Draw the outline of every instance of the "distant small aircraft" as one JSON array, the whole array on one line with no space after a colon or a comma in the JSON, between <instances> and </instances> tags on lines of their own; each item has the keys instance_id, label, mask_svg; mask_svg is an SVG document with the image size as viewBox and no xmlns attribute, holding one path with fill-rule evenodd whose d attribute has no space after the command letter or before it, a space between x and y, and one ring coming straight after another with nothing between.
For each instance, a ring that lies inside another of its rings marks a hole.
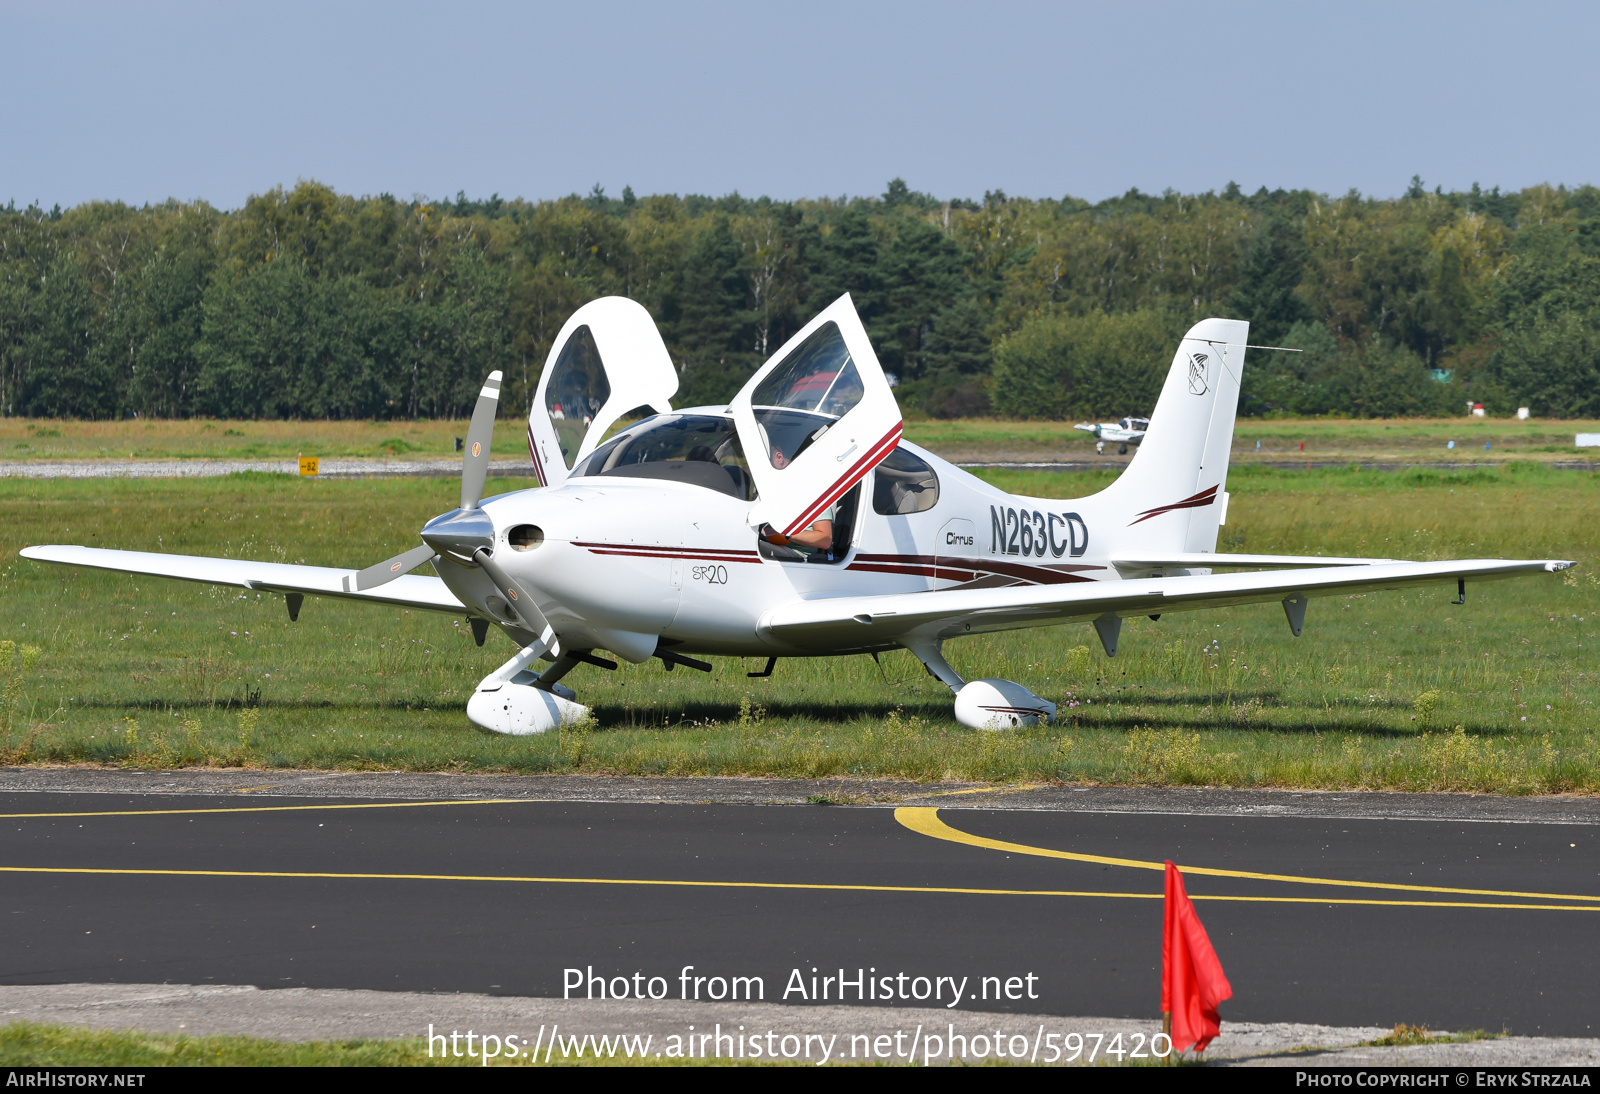
<instances>
[{"instance_id":1,"label":"distant small aircraft","mask_svg":"<svg viewBox=\"0 0 1600 1094\"><path fill-rule=\"evenodd\" d=\"M1109 442L1119 444L1119 454L1127 454L1129 444L1138 446L1148 432L1150 419L1130 416L1122 419L1117 423L1081 423L1074 426L1075 429L1086 431L1096 436L1102 443L1097 446L1097 451L1103 451L1103 442Z\"/></svg>"},{"instance_id":2,"label":"distant small aircraft","mask_svg":"<svg viewBox=\"0 0 1600 1094\"><path fill-rule=\"evenodd\" d=\"M1127 418L1117 426L1144 443L1118 479L1095 495L1068 501L1011 495L901 438L902 414L848 294L795 333L727 404L673 410L679 377L650 313L631 299L604 297L578 308L554 339L528 415L529 454L540 487L483 498L502 377L492 372L480 393L464 445L459 506L425 524L417 547L360 570L55 545L25 547L26 559L281 593L295 621L306 596L327 596L466 616L480 645L492 624L516 644L518 652L478 684L465 709L472 723L504 734L540 733L588 715L562 679L578 666L617 668L606 656L711 672L694 654L766 658L765 677L780 658L867 655L904 648L954 693L954 717L968 727L994 729L1050 722L1057 707L1013 680L962 678L941 654L945 640L1019 628L1091 623L1108 657L1116 654L1122 618L1280 601L1293 635L1300 636L1310 598L1454 582L1464 604L1465 582L1563 570L1572 563L1552 560L1427 561L1215 553L1230 498L1225 488L1248 324L1214 317L1199 322L1181 340L1151 420ZM411 574L428 564L438 576Z\"/></svg>"}]
</instances>

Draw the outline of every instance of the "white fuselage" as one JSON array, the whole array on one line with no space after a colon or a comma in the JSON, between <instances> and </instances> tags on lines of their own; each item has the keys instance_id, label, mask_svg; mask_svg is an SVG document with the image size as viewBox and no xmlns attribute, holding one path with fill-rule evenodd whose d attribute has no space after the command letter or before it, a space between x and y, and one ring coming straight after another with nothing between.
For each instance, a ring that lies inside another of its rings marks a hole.
<instances>
[{"instance_id":1,"label":"white fuselage","mask_svg":"<svg viewBox=\"0 0 1600 1094\"><path fill-rule=\"evenodd\" d=\"M1010 495L909 442L901 443L934 469L939 481L938 501L923 512L888 516L874 511L871 475L859 491L849 554L833 563L786 561L763 556L747 518L753 503L688 483L607 475L569 479L559 486L519 491L484 500L481 510L495 523L496 559L534 594L566 647L606 649L636 663L650 658L659 640L675 652L754 656L799 656L850 653L850 648L799 648L762 633L762 617L769 609L801 600L948 589L1116 580L1122 575L1109 562L1106 528L1094 497L1068 501ZM442 559L435 564L441 577L462 602L498 620L489 600L495 590L480 570ZM507 542L510 529L532 524L544 532L539 546L518 551Z\"/></svg>"}]
</instances>

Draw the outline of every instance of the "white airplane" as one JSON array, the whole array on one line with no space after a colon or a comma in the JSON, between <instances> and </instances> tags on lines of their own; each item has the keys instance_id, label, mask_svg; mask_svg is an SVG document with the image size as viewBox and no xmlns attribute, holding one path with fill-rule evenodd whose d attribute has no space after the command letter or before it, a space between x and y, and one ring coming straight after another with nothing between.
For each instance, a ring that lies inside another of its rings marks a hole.
<instances>
[{"instance_id":1,"label":"white airplane","mask_svg":"<svg viewBox=\"0 0 1600 1094\"><path fill-rule=\"evenodd\" d=\"M1277 600L1298 637L1312 597L1454 582L1464 603L1465 582L1566 569L1566 560L1431 562L1214 553L1228 506L1226 478L1248 324L1214 317L1195 324L1179 345L1143 444L1121 477L1096 495L1070 501L1010 495L902 439L901 414L850 298L831 304L777 351L728 405L673 410L678 377L654 323L643 306L618 296L594 300L570 316L547 358L527 424L530 455L540 488L482 498L501 377L492 372L476 404L464 453L459 507L426 523L418 547L362 571L68 546L31 546L20 552L29 559L283 593L293 621L305 596L330 596L467 616L481 645L491 622L514 641L519 651L480 683L466 706L472 723L504 734L538 733L589 713L560 681L579 664L616 668L599 650L632 662L712 669L693 655L766 658L765 677L780 658L873 654L903 646L955 693L955 717L970 728L1002 728L1050 721L1056 705L1011 680L963 680L941 654L947 639L1017 628L1091 622L1108 657L1116 654L1122 618ZM641 408L651 414L606 437ZM437 577L410 574L430 561Z\"/></svg>"},{"instance_id":2,"label":"white airplane","mask_svg":"<svg viewBox=\"0 0 1600 1094\"><path fill-rule=\"evenodd\" d=\"M1102 442L1111 442L1119 445L1119 453L1126 454L1129 445L1139 445L1146 435L1150 423L1149 419L1134 417L1125 417L1116 423L1081 423L1074 426L1075 429L1089 432Z\"/></svg>"}]
</instances>

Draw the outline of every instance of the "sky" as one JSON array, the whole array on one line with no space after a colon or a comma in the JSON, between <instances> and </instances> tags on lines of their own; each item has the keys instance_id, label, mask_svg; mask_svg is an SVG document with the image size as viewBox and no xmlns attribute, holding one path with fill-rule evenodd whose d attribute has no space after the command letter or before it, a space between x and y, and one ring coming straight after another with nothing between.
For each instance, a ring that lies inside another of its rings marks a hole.
<instances>
[{"instance_id":1,"label":"sky","mask_svg":"<svg viewBox=\"0 0 1600 1094\"><path fill-rule=\"evenodd\" d=\"M1002 3L633 3L272 3L264 4L0 2L6 59L0 74L0 203L195 200L235 209L251 194L312 178L351 194L548 198L590 190L813 197L880 194L892 177L939 198L982 198L985 192L1101 200L1136 187L1147 192L1276 187L1397 196L1417 174L1430 189L1600 183L1599 5L1570 3Z\"/></svg>"}]
</instances>

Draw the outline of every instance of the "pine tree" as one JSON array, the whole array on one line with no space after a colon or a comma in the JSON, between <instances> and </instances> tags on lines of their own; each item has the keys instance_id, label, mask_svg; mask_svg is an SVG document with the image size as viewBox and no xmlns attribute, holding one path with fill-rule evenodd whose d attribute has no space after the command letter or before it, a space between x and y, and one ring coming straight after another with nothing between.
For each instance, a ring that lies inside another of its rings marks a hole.
<instances>
[{"instance_id":1,"label":"pine tree","mask_svg":"<svg viewBox=\"0 0 1600 1094\"><path fill-rule=\"evenodd\" d=\"M1279 214L1268 215L1255 234L1241 278L1232 295L1232 303L1239 316L1250 321L1252 340L1274 342L1283 337L1294 323L1309 316L1308 309L1296 292L1305 267L1307 247L1298 227Z\"/></svg>"},{"instance_id":2,"label":"pine tree","mask_svg":"<svg viewBox=\"0 0 1600 1094\"><path fill-rule=\"evenodd\" d=\"M754 352L754 317L748 307L749 280L743 253L733 235L729 216L719 214L702 234L685 261L680 283L680 302L673 336L681 354L679 403L694 404L724 402L733 396L759 363Z\"/></svg>"}]
</instances>

